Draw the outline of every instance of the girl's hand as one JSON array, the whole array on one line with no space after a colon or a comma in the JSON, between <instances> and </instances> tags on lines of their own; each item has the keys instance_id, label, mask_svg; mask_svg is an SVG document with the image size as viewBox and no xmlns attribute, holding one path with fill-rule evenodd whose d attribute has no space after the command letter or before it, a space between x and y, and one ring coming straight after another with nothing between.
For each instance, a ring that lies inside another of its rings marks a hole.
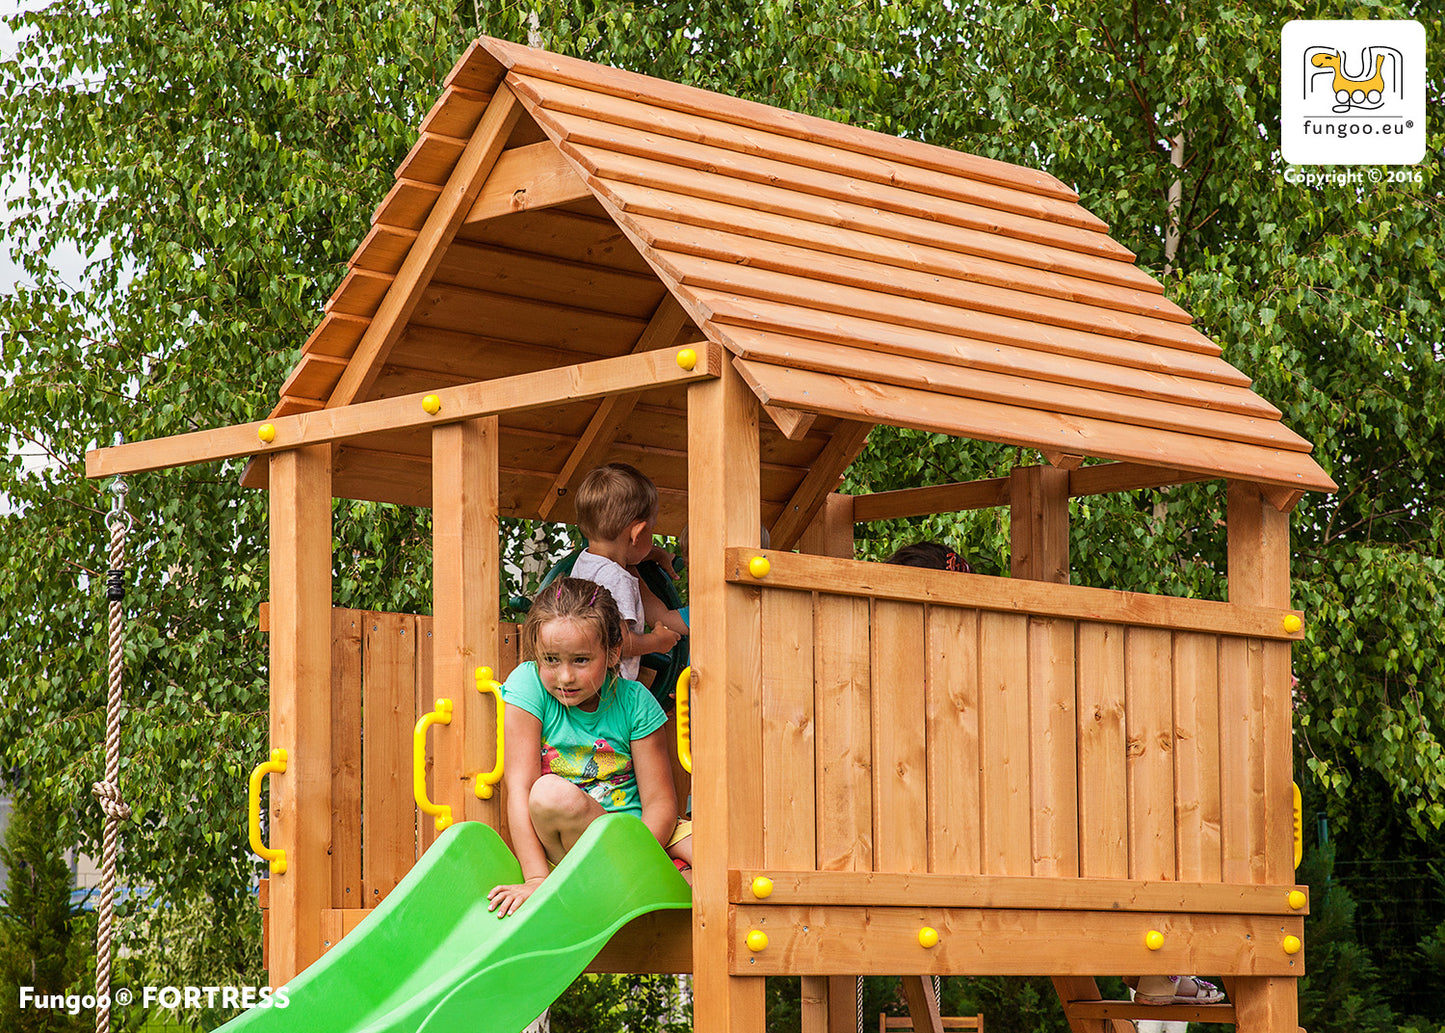
<instances>
[{"instance_id":1,"label":"girl's hand","mask_svg":"<svg viewBox=\"0 0 1445 1033\"><path fill-rule=\"evenodd\" d=\"M516 911L540 886L546 876L539 876L520 884L498 885L488 893L489 911L500 911L498 918L506 918Z\"/></svg>"}]
</instances>

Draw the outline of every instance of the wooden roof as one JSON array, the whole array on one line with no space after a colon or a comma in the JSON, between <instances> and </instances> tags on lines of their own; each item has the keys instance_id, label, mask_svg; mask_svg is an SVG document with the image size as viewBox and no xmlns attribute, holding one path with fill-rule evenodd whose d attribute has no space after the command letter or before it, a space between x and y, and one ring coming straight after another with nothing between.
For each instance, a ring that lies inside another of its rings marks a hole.
<instances>
[{"instance_id":1,"label":"wooden roof","mask_svg":"<svg viewBox=\"0 0 1445 1033\"><path fill-rule=\"evenodd\" d=\"M773 418L763 433L764 519L785 524L797 501L833 486L875 422L917 427L1070 455L1094 456L1299 490L1335 488L1299 437L1163 292L1068 187L1044 173L790 112L484 37L457 64L290 378L274 415L286 415L705 339L724 345ZM648 396L552 407L508 418L502 425L503 510L511 515L570 519L566 489L598 461L629 460L653 477L663 494L663 529L681 524L687 485L684 387ZM341 496L429 504L429 440L422 430L350 442L338 454L336 484Z\"/></svg>"}]
</instances>

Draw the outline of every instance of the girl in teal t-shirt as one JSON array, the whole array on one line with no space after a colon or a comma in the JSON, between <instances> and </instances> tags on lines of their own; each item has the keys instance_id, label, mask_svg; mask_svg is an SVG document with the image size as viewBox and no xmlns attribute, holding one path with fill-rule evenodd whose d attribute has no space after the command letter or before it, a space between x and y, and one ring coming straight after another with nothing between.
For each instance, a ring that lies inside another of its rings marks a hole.
<instances>
[{"instance_id":1,"label":"girl in teal t-shirt","mask_svg":"<svg viewBox=\"0 0 1445 1033\"><path fill-rule=\"evenodd\" d=\"M514 850L521 865L524 883L494 887L489 893L490 909L509 915L522 905L597 817L612 810L640 817L688 877L692 846L687 823L679 821L665 731L666 715L645 686L619 676L623 620L608 590L590 581L564 577L548 587L529 610L520 636L524 661L503 685L507 805Z\"/></svg>"}]
</instances>

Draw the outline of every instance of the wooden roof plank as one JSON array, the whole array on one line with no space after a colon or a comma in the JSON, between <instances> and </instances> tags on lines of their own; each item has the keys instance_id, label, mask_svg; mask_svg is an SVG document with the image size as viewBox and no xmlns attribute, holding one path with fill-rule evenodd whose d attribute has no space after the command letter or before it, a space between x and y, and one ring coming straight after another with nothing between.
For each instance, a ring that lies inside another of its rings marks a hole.
<instances>
[{"instance_id":1,"label":"wooden roof plank","mask_svg":"<svg viewBox=\"0 0 1445 1033\"><path fill-rule=\"evenodd\" d=\"M1268 418L1279 418L1281 412L1247 388L1248 378L1221 361L1196 369L1205 360L1192 360L1195 365L1171 363L1169 369L1141 369L1093 359L970 338L941 330L898 325L860 317L699 289L693 294L712 324L719 326L740 326L855 347L871 347L880 351L1041 378L1063 384L1089 386L1109 381L1118 388L1140 396Z\"/></svg>"},{"instance_id":2,"label":"wooden roof plank","mask_svg":"<svg viewBox=\"0 0 1445 1033\"><path fill-rule=\"evenodd\" d=\"M324 312L361 317L369 317L373 315L393 283L392 276L352 266L324 307Z\"/></svg>"},{"instance_id":3,"label":"wooden roof plank","mask_svg":"<svg viewBox=\"0 0 1445 1033\"><path fill-rule=\"evenodd\" d=\"M1077 200L1077 194L1050 174L827 120L579 60L484 36L479 42L514 75L576 85L617 96L639 99L675 110L705 115L736 125L764 128L800 139L815 140L858 153L874 155L1068 200Z\"/></svg>"},{"instance_id":4,"label":"wooden roof plank","mask_svg":"<svg viewBox=\"0 0 1445 1033\"><path fill-rule=\"evenodd\" d=\"M369 319L332 312L326 314L303 346L303 354L318 354L345 357L351 354L369 324Z\"/></svg>"},{"instance_id":5,"label":"wooden roof plank","mask_svg":"<svg viewBox=\"0 0 1445 1033\"><path fill-rule=\"evenodd\" d=\"M593 146L563 143L564 151L579 161L587 172L603 180L663 186L677 191L726 201L740 199L751 205L771 203L785 212L790 199L801 194L836 202L858 204L956 227L975 229L1122 262L1133 261L1133 253L1102 233L1042 221L965 202L870 184L870 191L849 190L840 178L834 190L822 184L736 178L725 167L716 171L682 167L660 159L630 155ZM549 129L547 113L541 114L538 121Z\"/></svg>"},{"instance_id":6,"label":"wooden roof plank","mask_svg":"<svg viewBox=\"0 0 1445 1033\"><path fill-rule=\"evenodd\" d=\"M966 268L949 272L902 267L836 253L743 238L714 231L678 230L650 221L638 223L640 231L651 236L652 246L658 251L714 263L749 266L834 283L881 290L907 298L917 298L975 310L1150 343L1207 355L1218 355L1222 349L1186 323L1031 292L1026 288L997 286L974 278ZM650 232L661 228L665 235Z\"/></svg>"},{"instance_id":7,"label":"wooden roof plank","mask_svg":"<svg viewBox=\"0 0 1445 1033\"><path fill-rule=\"evenodd\" d=\"M465 223L458 233L458 239L484 244L618 270L652 274L652 270L622 230L609 218L579 214L563 208L551 208L513 213L505 218L476 223Z\"/></svg>"},{"instance_id":8,"label":"wooden roof plank","mask_svg":"<svg viewBox=\"0 0 1445 1033\"><path fill-rule=\"evenodd\" d=\"M854 286L822 282L813 278L683 256L653 254L659 268L697 298L704 290L778 302L1016 346L1169 373L1235 383L1249 380L1218 357L1067 327L1063 327Z\"/></svg>"},{"instance_id":9,"label":"wooden roof plank","mask_svg":"<svg viewBox=\"0 0 1445 1033\"><path fill-rule=\"evenodd\" d=\"M1057 273L890 237L741 209L733 227L699 226L675 213L657 216L626 208L646 241L665 250L682 251L726 261L742 249L749 253L789 247L819 251L849 259L954 278L965 278L979 284L1185 324L1192 322L1191 317L1161 294L1113 285L1064 273ZM766 232L759 233L757 223L767 223Z\"/></svg>"},{"instance_id":10,"label":"wooden roof plank","mask_svg":"<svg viewBox=\"0 0 1445 1033\"><path fill-rule=\"evenodd\" d=\"M441 187L435 184L403 179L398 179L373 213L373 224L384 224L404 230L419 231L441 193Z\"/></svg>"},{"instance_id":11,"label":"wooden roof plank","mask_svg":"<svg viewBox=\"0 0 1445 1033\"><path fill-rule=\"evenodd\" d=\"M432 280L432 287L451 286L502 293L642 319L650 317L665 290L655 274L644 275L502 249L454 239L438 265Z\"/></svg>"},{"instance_id":12,"label":"wooden roof plank","mask_svg":"<svg viewBox=\"0 0 1445 1033\"><path fill-rule=\"evenodd\" d=\"M456 165L467 145L466 139L425 132L420 134L416 142L397 170L396 178L440 184L445 183L451 171Z\"/></svg>"},{"instance_id":13,"label":"wooden roof plank","mask_svg":"<svg viewBox=\"0 0 1445 1033\"><path fill-rule=\"evenodd\" d=\"M682 193L668 188L610 181L602 184L615 204L630 215L664 219L691 226L722 230L746 229L751 237L794 243L799 234L818 233L830 228L863 236L972 256L1024 268L1041 276L1058 275L1159 297L1164 286L1134 265L1042 244L854 204L801 195L753 206Z\"/></svg>"},{"instance_id":14,"label":"wooden roof plank","mask_svg":"<svg viewBox=\"0 0 1445 1033\"><path fill-rule=\"evenodd\" d=\"M479 39L472 42L451 69L444 80L444 87L458 87L490 95L505 76L505 65L483 45L483 41Z\"/></svg>"},{"instance_id":15,"label":"wooden roof plank","mask_svg":"<svg viewBox=\"0 0 1445 1033\"><path fill-rule=\"evenodd\" d=\"M1075 202L855 152L847 152L814 140L794 138L758 128L745 127L569 85L523 80L518 86L562 127L568 140L665 160L699 169L729 165L735 175L769 181L807 175L810 171L854 180L862 191L871 183L962 201L1097 232L1101 224Z\"/></svg>"},{"instance_id":16,"label":"wooden roof plank","mask_svg":"<svg viewBox=\"0 0 1445 1033\"><path fill-rule=\"evenodd\" d=\"M281 396L295 396L316 399L323 399L328 396L345 369L348 360L342 358L313 354L303 356L280 389Z\"/></svg>"},{"instance_id":17,"label":"wooden roof plank","mask_svg":"<svg viewBox=\"0 0 1445 1033\"><path fill-rule=\"evenodd\" d=\"M626 350L645 324L645 319L549 301L545 301L445 284L430 284L418 301L410 324L465 332L481 328L516 339L566 349L583 336L594 335L597 339L585 351L595 347L601 354L617 354Z\"/></svg>"},{"instance_id":18,"label":"wooden roof plank","mask_svg":"<svg viewBox=\"0 0 1445 1033\"><path fill-rule=\"evenodd\" d=\"M961 435L970 438L1040 449L1057 449L1111 459L1132 461L1307 490L1335 490L1335 485L1307 454L1159 430L1144 430L1119 424L894 386L885 390L865 381L734 359L764 403L811 409L835 415Z\"/></svg>"},{"instance_id":19,"label":"wooden roof plank","mask_svg":"<svg viewBox=\"0 0 1445 1033\"><path fill-rule=\"evenodd\" d=\"M812 427L816 419L816 413L777 406L766 405L762 407L767 416L785 437L790 440L802 440Z\"/></svg>"},{"instance_id":20,"label":"wooden roof plank","mask_svg":"<svg viewBox=\"0 0 1445 1033\"><path fill-rule=\"evenodd\" d=\"M428 215L416 241L356 351L354 359L329 401L330 406L346 405L362 397L417 306L425 286L500 153L511 130L523 113L511 92L500 86L451 173L447 185Z\"/></svg>"},{"instance_id":21,"label":"wooden roof plank","mask_svg":"<svg viewBox=\"0 0 1445 1033\"><path fill-rule=\"evenodd\" d=\"M390 276L399 270L417 237L416 231L380 223L373 225L353 254L349 263L353 267Z\"/></svg>"},{"instance_id":22,"label":"wooden roof plank","mask_svg":"<svg viewBox=\"0 0 1445 1033\"><path fill-rule=\"evenodd\" d=\"M420 124L418 132L463 139L470 137L484 112L496 85L494 82L485 92L454 85L444 89Z\"/></svg>"},{"instance_id":23,"label":"wooden roof plank","mask_svg":"<svg viewBox=\"0 0 1445 1033\"><path fill-rule=\"evenodd\" d=\"M872 383L889 384L1120 423L1245 442L1292 451L1310 452L1311 444L1275 419L1261 419L1171 402L1142 398L1113 389L1107 380L1092 387L1066 385L946 363L815 342L760 330L729 328L723 342L734 355L775 365L864 379Z\"/></svg>"}]
</instances>

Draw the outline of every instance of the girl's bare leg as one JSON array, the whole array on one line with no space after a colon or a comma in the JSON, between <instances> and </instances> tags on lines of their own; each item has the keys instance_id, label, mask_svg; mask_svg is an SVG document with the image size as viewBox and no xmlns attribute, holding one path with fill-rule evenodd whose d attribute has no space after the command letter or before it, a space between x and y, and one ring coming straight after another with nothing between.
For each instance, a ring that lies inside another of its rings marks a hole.
<instances>
[{"instance_id":1,"label":"girl's bare leg","mask_svg":"<svg viewBox=\"0 0 1445 1033\"><path fill-rule=\"evenodd\" d=\"M554 865L558 864L592 822L605 813L601 805L572 783L559 776L549 773L543 775L533 784L529 797L529 811L534 828L550 862Z\"/></svg>"}]
</instances>

